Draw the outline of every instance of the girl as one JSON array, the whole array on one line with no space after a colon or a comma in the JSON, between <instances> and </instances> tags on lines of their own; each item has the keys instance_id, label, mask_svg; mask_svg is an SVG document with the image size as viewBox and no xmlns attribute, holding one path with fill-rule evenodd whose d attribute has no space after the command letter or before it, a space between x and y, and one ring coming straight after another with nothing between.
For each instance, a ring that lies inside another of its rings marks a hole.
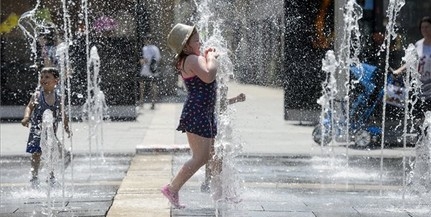
<instances>
[{"instance_id":1,"label":"girl","mask_svg":"<svg viewBox=\"0 0 431 217\"><path fill-rule=\"evenodd\" d=\"M185 207L180 205L178 192L188 179L195 174L198 169L204 165L211 159L213 154L212 149L217 131L214 111L215 111L217 85L215 80L218 66L217 54L214 48L207 48L201 56L200 49L201 45L199 35L195 27L183 24L176 24L170 32L167 39L168 45L176 54L176 67L183 79L188 92L188 96L184 105L177 130L187 133L188 142L192 152L192 158L185 163L177 174L170 183L163 187L161 191L177 209Z\"/></svg>"}]
</instances>

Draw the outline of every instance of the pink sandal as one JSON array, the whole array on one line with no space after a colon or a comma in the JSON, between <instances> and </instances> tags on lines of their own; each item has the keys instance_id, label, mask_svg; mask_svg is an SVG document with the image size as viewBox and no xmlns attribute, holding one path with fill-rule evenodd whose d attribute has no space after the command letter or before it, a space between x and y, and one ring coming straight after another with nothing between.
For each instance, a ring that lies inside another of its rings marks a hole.
<instances>
[{"instance_id":1,"label":"pink sandal","mask_svg":"<svg viewBox=\"0 0 431 217\"><path fill-rule=\"evenodd\" d=\"M169 184L167 184L161 189L161 193L168 199L171 204L175 206L175 208L181 209L186 207L184 205L180 205L179 201L179 197L178 193L172 193L169 189Z\"/></svg>"}]
</instances>

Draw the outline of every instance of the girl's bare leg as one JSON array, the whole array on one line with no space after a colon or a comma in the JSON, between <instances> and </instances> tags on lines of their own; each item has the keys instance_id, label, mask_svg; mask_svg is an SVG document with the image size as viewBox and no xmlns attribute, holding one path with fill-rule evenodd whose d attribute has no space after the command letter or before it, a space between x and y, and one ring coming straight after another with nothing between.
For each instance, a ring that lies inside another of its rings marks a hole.
<instances>
[{"instance_id":1,"label":"girl's bare leg","mask_svg":"<svg viewBox=\"0 0 431 217\"><path fill-rule=\"evenodd\" d=\"M171 182L169 188L171 192L178 192L185 183L188 180L192 177L199 168L206 164L211 157L211 147L213 143L214 139L202 137L192 133L187 133L189 145L192 151L192 158L187 161L183 166L178 173Z\"/></svg>"},{"instance_id":2,"label":"girl's bare leg","mask_svg":"<svg viewBox=\"0 0 431 217\"><path fill-rule=\"evenodd\" d=\"M154 109L155 108L155 104L157 99L158 89L158 84L156 80L152 80L150 86L151 84L151 102L152 106L151 104L151 109Z\"/></svg>"},{"instance_id":3,"label":"girl's bare leg","mask_svg":"<svg viewBox=\"0 0 431 217\"><path fill-rule=\"evenodd\" d=\"M139 83L139 93L140 91L139 100L139 105L143 105L144 103L144 94L145 84L143 80L140 80Z\"/></svg>"}]
</instances>

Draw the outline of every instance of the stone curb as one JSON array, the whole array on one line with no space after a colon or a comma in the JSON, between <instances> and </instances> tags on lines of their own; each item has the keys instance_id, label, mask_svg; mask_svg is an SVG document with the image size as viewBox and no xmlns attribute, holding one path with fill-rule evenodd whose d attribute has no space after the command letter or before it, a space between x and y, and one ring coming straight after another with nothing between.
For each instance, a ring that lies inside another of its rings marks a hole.
<instances>
[{"instance_id":1,"label":"stone curb","mask_svg":"<svg viewBox=\"0 0 431 217\"><path fill-rule=\"evenodd\" d=\"M168 144L170 145L162 144L158 144L154 145L138 145L136 148L136 153L137 155L146 154L155 154L160 153L158 154L177 153L185 153L190 151L188 144Z\"/></svg>"}]
</instances>

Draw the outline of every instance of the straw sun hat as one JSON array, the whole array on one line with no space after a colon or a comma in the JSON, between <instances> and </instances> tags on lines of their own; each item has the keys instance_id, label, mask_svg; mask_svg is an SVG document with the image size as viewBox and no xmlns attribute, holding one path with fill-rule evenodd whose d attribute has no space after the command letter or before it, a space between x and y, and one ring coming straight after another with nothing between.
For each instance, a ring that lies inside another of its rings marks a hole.
<instances>
[{"instance_id":1,"label":"straw sun hat","mask_svg":"<svg viewBox=\"0 0 431 217\"><path fill-rule=\"evenodd\" d=\"M182 51L188 40L192 34L195 29L195 26L191 26L179 23L172 28L172 29L168 35L167 40L168 45L175 53L177 57Z\"/></svg>"}]
</instances>

